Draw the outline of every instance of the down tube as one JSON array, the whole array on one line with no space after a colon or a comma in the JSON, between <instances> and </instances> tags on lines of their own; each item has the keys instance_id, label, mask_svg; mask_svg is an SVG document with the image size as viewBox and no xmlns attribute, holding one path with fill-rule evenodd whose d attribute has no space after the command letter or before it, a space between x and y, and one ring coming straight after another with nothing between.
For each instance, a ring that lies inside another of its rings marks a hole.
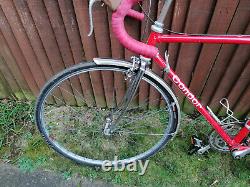
<instances>
[{"instance_id":1,"label":"down tube","mask_svg":"<svg viewBox=\"0 0 250 187\"><path fill-rule=\"evenodd\" d=\"M230 147L234 145L234 144L231 138L230 137L224 130L220 125L209 113L205 108L199 101L184 84L175 73L171 70L170 71L168 74L168 76L172 81L182 92L194 106L206 119L208 121L227 143Z\"/></svg>"},{"instance_id":2,"label":"down tube","mask_svg":"<svg viewBox=\"0 0 250 187\"><path fill-rule=\"evenodd\" d=\"M205 108L199 101L191 92L186 86L174 72L171 68L167 71L168 73L168 78L172 80L172 81L182 92L195 107L205 118L214 128L217 132L225 141L230 147L232 147L236 146L236 144L224 130L220 125L209 113ZM159 55L156 56L158 57L154 58L154 61L163 68L166 68L166 64L164 59ZM162 65L165 64L165 67Z\"/></svg>"}]
</instances>

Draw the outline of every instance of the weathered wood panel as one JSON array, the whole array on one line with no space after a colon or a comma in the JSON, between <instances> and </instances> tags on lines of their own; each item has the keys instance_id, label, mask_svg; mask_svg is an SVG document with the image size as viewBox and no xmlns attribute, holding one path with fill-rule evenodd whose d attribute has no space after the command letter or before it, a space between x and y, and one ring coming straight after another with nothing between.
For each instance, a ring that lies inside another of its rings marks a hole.
<instances>
[{"instance_id":1,"label":"weathered wood panel","mask_svg":"<svg viewBox=\"0 0 250 187\"><path fill-rule=\"evenodd\" d=\"M58 2L59 4L61 13L65 27L67 34L67 35L74 61L74 64L78 64L80 61L85 60L85 56L84 51L82 46L80 34L74 10L73 3L72 1L64 0L59 0ZM81 94L83 94L83 96L79 96L80 98L84 97L86 102L89 106L93 106L95 103L95 101L92 86L91 84L89 75L83 75L80 77L80 81L82 89L78 91Z\"/></svg>"},{"instance_id":2,"label":"weathered wood panel","mask_svg":"<svg viewBox=\"0 0 250 187\"><path fill-rule=\"evenodd\" d=\"M11 92L8 84L1 72L0 73L0 99L6 98L10 96L12 94Z\"/></svg>"},{"instance_id":3,"label":"weathered wood panel","mask_svg":"<svg viewBox=\"0 0 250 187\"><path fill-rule=\"evenodd\" d=\"M214 45L204 44L202 47L193 75L190 85L190 89L196 96L200 95L204 87L206 81L213 66L217 56L220 50L222 45L220 44ZM210 34L222 34L227 33L229 27L233 17L236 9L238 5L239 1L236 0L229 4L227 0L220 0L222 1L217 1L217 3L207 32ZM188 109L190 108L190 104L188 102L184 108Z\"/></svg>"},{"instance_id":4,"label":"weathered wood panel","mask_svg":"<svg viewBox=\"0 0 250 187\"><path fill-rule=\"evenodd\" d=\"M10 74L15 80L20 89L19 91L14 94L18 96L16 97L19 98L24 99L29 98L33 95L28 87L26 82L16 63L16 62L7 44L2 34L0 32L0 44L1 42L0 49L0 54L2 55L2 59L5 59L3 60L9 63L6 63L3 65L7 67L10 72L9 72Z\"/></svg>"},{"instance_id":5,"label":"weathered wood panel","mask_svg":"<svg viewBox=\"0 0 250 187\"><path fill-rule=\"evenodd\" d=\"M1 31L16 61L17 65L19 68L28 84L29 88L32 90L33 94L37 95L39 92L38 86L33 78L33 76L25 58L22 52L20 47L17 42L15 37L9 24L2 10L2 8L0 8L0 25Z\"/></svg>"},{"instance_id":6,"label":"weathered wood panel","mask_svg":"<svg viewBox=\"0 0 250 187\"><path fill-rule=\"evenodd\" d=\"M89 61L91 61L93 58L98 57L97 49L95 39L93 35L89 37L87 35L89 31L89 22L88 9L88 5L87 1L81 0L74 0L73 3L77 20L79 30L80 30L81 39L83 47L83 49L85 53L85 59ZM100 73L90 73L91 82L93 83L92 86L95 98L95 103L99 106L106 106L106 104L104 92L104 88L102 82L102 77Z\"/></svg>"},{"instance_id":7,"label":"weathered wood panel","mask_svg":"<svg viewBox=\"0 0 250 187\"><path fill-rule=\"evenodd\" d=\"M211 0L205 1L201 0L197 0L195 1L191 1L184 31L188 33L205 33L209 24L213 10L215 1ZM176 67L176 72L187 86L190 82L192 78L192 74L196 64L202 45L203 44L182 44L180 49ZM179 101L182 107L182 105L184 100L184 96L183 95L174 84L173 88L177 95L179 99Z\"/></svg>"},{"instance_id":8,"label":"weathered wood panel","mask_svg":"<svg viewBox=\"0 0 250 187\"><path fill-rule=\"evenodd\" d=\"M4 13L10 25L18 44L21 48L23 54L27 62L32 73L34 79L39 87L41 87L45 84L46 80L45 79L44 73L45 72L41 71L41 66L37 59L37 58L32 47L28 38L25 30L22 24L14 6L13 1L2 1L1 5Z\"/></svg>"},{"instance_id":9,"label":"weathered wood panel","mask_svg":"<svg viewBox=\"0 0 250 187\"><path fill-rule=\"evenodd\" d=\"M104 57L129 60L133 53L121 46L112 32L111 23L112 11L98 3L94 6L94 33L91 37L87 36L89 29L88 1L82 0L0 0L0 54L1 58L0 87L0 98L13 95L21 99L30 99L32 95L38 95L39 91L48 79L61 70L84 61L90 61L95 57ZM229 98L232 108L242 115L250 114L249 91L250 75L249 59L250 50L249 46L242 45L163 44L158 46L162 54L167 50L170 55L169 60L171 66L196 95L201 98L203 104L211 106L215 112L221 111L218 101L223 97ZM171 7L164 27L178 32L220 34L249 34L250 10L250 0L244 0L191 0L175 0ZM91 73L78 79L73 79L54 95L63 96L64 100L73 104L81 104L83 97L89 106L96 104L101 107L107 106L111 107L120 102L127 86L120 73ZM145 42L150 31L151 21L139 23L139 21L127 17L126 27L130 35ZM135 105L146 107L145 102L149 101L151 105L158 106L160 98L154 90L143 84L139 89L136 100L133 101ZM164 0L152 0L150 17L154 19L159 15ZM182 107L188 112L193 112L193 109L182 94L173 86ZM171 82L162 73L161 69L153 63L152 67L153 71L163 78L172 86ZM145 0L142 4L143 10L148 10L149 2ZM138 4L134 9L141 10ZM66 93L73 93L73 97ZM147 23L147 30L144 29ZM113 89L115 86L115 94Z\"/></svg>"},{"instance_id":10,"label":"weathered wood panel","mask_svg":"<svg viewBox=\"0 0 250 187\"><path fill-rule=\"evenodd\" d=\"M217 89L219 89L219 83L225 72L228 67L229 63L232 58L237 47L236 45L223 45L214 63L214 65L206 82L206 84L202 92L201 97L202 101L204 105L208 105L216 90ZM250 20L250 1L246 0L242 0L239 4L235 14L228 31L228 34L243 34ZM237 64L242 62L238 57L238 61Z\"/></svg>"}]
</instances>

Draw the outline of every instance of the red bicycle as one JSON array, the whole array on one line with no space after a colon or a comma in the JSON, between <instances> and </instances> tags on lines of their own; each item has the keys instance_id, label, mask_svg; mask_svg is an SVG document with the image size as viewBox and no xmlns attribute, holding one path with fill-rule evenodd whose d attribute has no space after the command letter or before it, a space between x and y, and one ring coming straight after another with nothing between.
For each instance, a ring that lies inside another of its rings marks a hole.
<instances>
[{"instance_id":1,"label":"red bicycle","mask_svg":"<svg viewBox=\"0 0 250 187\"><path fill-rule=\"evenodd\" d=\"M176 97L167 84L149 68L150 63L154 62L162 68L169 78L183 93L186 97L211 125L214 129L209 138L209 146L200 145L197 153L203 153L211 147L220 151L230 151L235 159L243 158L250 153L250 120L240 121L233 116L226 99L222 99L221 104L226 108L228 116L222 119L218 118L209 107L203 106L200 102L169 66L167 53L164 58L160 54L156 44L161 43L195 43L228 44L250 44L250 35L200 35L178 34L163 34L163 22L166 16L172 0L166 0L158 20L152 26L152 30L147 43L143 43L130 37L124 28L124 17L129 16L139 20L144 20L144 14L132 9L133 5L143 0L104 0L114 11L112 18L113 32L123 46L141 56L133 58L132 63L120 60L95 58L92 62L79 64L67 69L53 77L44 87L37 101L36 108L36 122L41 133L50 146L60 154L79 163L96 166L100 166L107 160L112 161L112 165L123 163L127 164L139 160L144 160L162 149L166 143L176 135L180 124L180 108ZM112 84L105 84L97 86L98 81L107 79L110 77L114 77ZM89 4L90 8L90 16L92 19L92 6L96 0L91 0ZM158 97L152 98L152 94L148 94L148 90L156 95ZM119 160L113 160L116 155Z\"/></svg>"}]
</instances>

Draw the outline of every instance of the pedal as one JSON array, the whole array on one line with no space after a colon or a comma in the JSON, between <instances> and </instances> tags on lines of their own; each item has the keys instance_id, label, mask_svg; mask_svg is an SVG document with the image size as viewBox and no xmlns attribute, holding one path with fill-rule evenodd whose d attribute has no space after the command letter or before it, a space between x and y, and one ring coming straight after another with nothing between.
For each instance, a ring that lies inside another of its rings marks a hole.
<instances>
[{"instance_id":1,"label":"pedal","mask_svg":"<svg viewBox=\"0 0 250 187\"><path fill-rule=\"evenodd\" d=\"M193 135L191 138L191 144L192 144L190 148L189 149L188 154L191 155L195 153L197 153L201 155L207 154L210 148L210 145L206 145L203 140L199 139L196 135Z\"/></svg>"}]
</instances>

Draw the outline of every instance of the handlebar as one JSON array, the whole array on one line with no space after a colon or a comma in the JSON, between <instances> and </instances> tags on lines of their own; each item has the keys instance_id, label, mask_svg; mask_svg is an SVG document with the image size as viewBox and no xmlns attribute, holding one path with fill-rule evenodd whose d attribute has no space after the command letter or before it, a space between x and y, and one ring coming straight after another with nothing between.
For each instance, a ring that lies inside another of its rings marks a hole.
<instances>
[{"instance_id":1,"label":"handlebar","mask_svg":"<svg viewBox=\"0 0 250 187\"><path fill-rule=\"evenodd\" d=\"M127 15L140 21L143 21L145 16L144 15L144 14L132 9L129 10Z\"/></svg>"},{"instance_id":2,"label":"handlebar","mask_svg":"<svg viewBox=\"0 0 250 187\"><path fill-rule=\"evenodd\" d=\"M126 16L130 16L134 18L139 20L143 20L144 16L143 14L137 11L133 10L132 9L133 5L142 0L122 0L120 4L112 16L112 25L113 31L115 35L121 44L126 48L136 53L147 57L152 58L156 57L158 53L159 53L157 48L138 41L134 39L130 36L128 34L126 31L124 24L124 20Z\"/></svg>"},{"instance_id":3,"label":"handlebar","mask_svg":"<svg viewBox=\"0 0 250 187\"><path fill-rule=\"evenodd\" d=\"M89 3L89 15L90 23L89 21L90 25L90 30L88 34L88 36L91 36L93 32L94 27L93 26L93 19L92 8L94 4L94 3L100 1L98 2L104 1L112 10L116 10L122 0L115 0L111 2L111 0L90 0ZM139 12L132 9L129 9L127 15L141 21L144 19L144 14Z\"/></svg>"},{"instance_id":4,"label":"handlebar","mask_svg":"<svg viewBox=\"0 0 250 187\"><path fill-rule=\"evenodd\" d=\"M120 1L112 0L90 0L89 3L89 9L90 27L90 31L88 35L89 37L93 32L93 27L92 10L93 4L98 1L103 1L115 11L112 15L112 26L114 34L119 41L123 46L131 51L149 58L153 58L157 56L159 52L157 48L138 41L134 39L131 36L130 37L126 31L124 24L124 20L126 16L129 16L141 21L144 19L144 14L139 12L132 9L133 5L140 1L144 1L142 0L118 0ZM111 3L114 1L114 4Z\"/></svg>"}]
</instances>

